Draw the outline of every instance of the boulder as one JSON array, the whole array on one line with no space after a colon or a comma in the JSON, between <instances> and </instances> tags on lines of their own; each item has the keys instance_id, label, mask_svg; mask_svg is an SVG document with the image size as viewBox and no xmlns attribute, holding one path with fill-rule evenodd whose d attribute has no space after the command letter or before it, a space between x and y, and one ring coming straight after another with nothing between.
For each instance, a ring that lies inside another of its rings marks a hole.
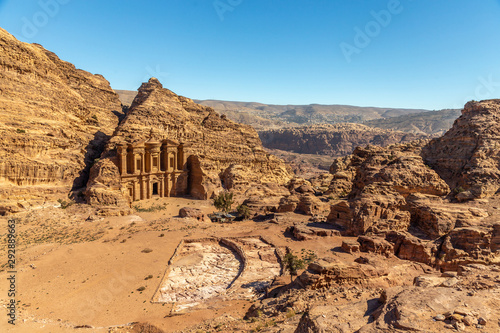
<instances>
[{"instance_id":1,"label":"boulder","mask_svg":"<svg viewBox=\"0 0 500 333\"><path fill-rule=\"evenodd\" d=\"M432 266L436 261L436 256L438 252L440 243L435 241L425 241L405 232L400 232L392 231L387 234L385 239L394 246L394 254L401 259L414 261L424 263Z\"/></svg>"},{"instance_id":2,"label":"boulder","mask_svg":"<svg viewBox=\"0 0 500 333\"><path fill-rule=\"evenodd\" d=\"M196 208L188 207L184 207L179 210L179 216L183 218L193 218L201 221L205 220L205 215L202 210Z\"/></svg>"},{"instance_id":3,"label":"boulder","mask_svg":"<svg viewBox=\"0 0 500 333\"><path fill-rule=\"evenodd\" d=\"M383 238L370 236L359 236L357 241L360 245L360 251L365 252L369 252L382 255L388 257L394 253L394 246Z\"/></svg>"},{"instance_id":4,"label":"boulder","mask_svg":"<svg viewBox=\"0 0 500 333\"><path fill-rule=\"evenodd\" d=\"M296 212L312 216L320 214L328 210L327 204L323 203L319 198L312 194L307 193L299 196L299 201L297 204Z\"/></svg>"},{"instance_id":5,"label":"boulder","mask_svg":"<svg viewBox=\"0 0 500 333\"><path fill-rule=\"evenodd\" d=\"M281 213L286 212L294 212L297 208L298 204L300 200L298 196L296 195L288 195L290 196L283 197L280 199L279 206L277 210L277 212Z\"/></svg>"}]
</instances>

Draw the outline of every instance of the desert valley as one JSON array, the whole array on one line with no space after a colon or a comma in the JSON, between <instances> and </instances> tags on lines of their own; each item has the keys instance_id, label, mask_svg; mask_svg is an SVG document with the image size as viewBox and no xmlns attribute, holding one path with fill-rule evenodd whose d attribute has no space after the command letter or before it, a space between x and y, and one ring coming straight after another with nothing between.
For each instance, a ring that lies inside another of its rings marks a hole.
<instances>
[{"instance_id":1,"label":"desert valley","mask_svg":"<svg viewBox=\"0 0 500 333\"><path fill-rule=\"evenodd\" d=\"M153 76L134 91L114 90L104 76L81 70L40 45L21 42L0 27L0 274L1 332L300 332L500 332L500 98L469 102L461 109L432 110L358 107L342 105L280 105L192 99L175 94Z\"/></svg>"}]
</instances>

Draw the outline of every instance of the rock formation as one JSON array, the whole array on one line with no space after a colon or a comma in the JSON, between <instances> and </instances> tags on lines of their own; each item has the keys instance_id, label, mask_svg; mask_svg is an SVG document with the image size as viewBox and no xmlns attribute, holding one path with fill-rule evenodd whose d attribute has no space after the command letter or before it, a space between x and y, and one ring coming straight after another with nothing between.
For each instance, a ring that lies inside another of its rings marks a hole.
<instances>
[{"instance_id":1,"label":"rock formation","mask_svg":"<svg viewBox=\"0 0 500 333\"><path fill-rule=\"evenodd\" d=\"M442 137L431 141L423 150L422 154L427 164L434 168L456 193L459 200L488 197L500 190L500 128L498 124L500 120L500 100L488 100L479 102L473 101L466 104L461 116L455 122L452 128Z\"/></svg>"},{"instance_id":2,"label":"rock formation","mask_svg":"<svg viewBox=\"0 0 500 333\"><path fill-rule=\"evenodd\" d=\"M497 120L500 115L500 100L481 101L466 104L463 114L443 137L429 142L421 140L410 143L393 145L386 148L373 147L357 148L352 155L336 159L330 168L333 178L328 192L339 199L332 205L328 220L342 229L346 234L355 235L375 234L392 244L392 252L400 258L417 261L447 269L455 269L467 263L493 263L498 256L497 226L488 219L489 214L486 210L468 205L457 203L453 196L459 201L492 196L500 187L499 155L495 147L500 129ZM348 253L354 248L364 248L365 238L359 245L346 246ZM376 236L371 242L379 241Z\"/></svg>"},{"instance_id":3,"label":"rock formation","mask_svg":"<svg viewBox=\"0 0 500 333\"><path fill-rule=\"evenodd\" d=\"M405 199L412 193L419 193L435 195L446 195L449 191L447 184L431 169L426 167L419 155L421 147L425 142L422 141L400 145L396 145L385 148L371 146L364 148L357 148L352 155L338 159L332 164L331 171L333 178L330 188L332 195L339 197L348 196L348 201L340 201L333 205L328 220L343 227L350 234L362 234L368 231L387 230L407 230L410 224L410 213L404 208L407 204Z\"/></svg>"},{"instance_id":4,"label":"rock formation","mask_svg":"<svg viewBox=\"0 0 500 333\"><path fill-rule=\"evenodd\" d=\"M44 49L41 45L20 42L4 30L0 28L0 137L0 154L2 158L0 162L1 199L9 198L14 202L27 200L43 203L49 195L55 194L66 196L70 190L85 186L91 162L101 154L107 141L118 123L118 116L122 109L118 96L111 88L108 81L100 75L93 75L82 70L76 69L74 65L61 60L53 53ZM10 206L8 202L3 201L2 207ZM0 209L4 214L6 209Z\"/></svg>"},{"instance_id":5,"label":"rock formation","mask_svg":"<svg viewBox=\"0 0 500 333\"><path fill-rule=\"evenodd\" d=\"M125 118L116 130L99 162L92 169L92 176L87 191L87 197L91 200L104 191L115 198L102 203L116 204L124 194L118 190L111 185L116 181L116 176L99 180L96 177L106 165L113 168L109 161L116 163L116 147L118 143L145 141L150 137L157 141L166 139L185 143L184 153L187 158L184 167L187 172L187 178L178 180L181 184L177 194L187 194L197 198L207 199L224 187L242 192L253 184L266 183L284 184L290 180L292 174L282 161L264 151L257 133L249 126L237 124L218 114L209 107L199 105L187 98L178 95L163 87L157 79L153 78L141 86Z\"/></svg>"},{"instance_id":6,"label":"rock formation","mask_svg":"<svg viewBox=\"0 0 500 333\"><path fill-rule=\"evenodd\" d=\"M274 130L260 131L259 135L263 143L266 148L283 150L303 154L314 154L327 155L335 157L344 156L350 154L357 146L365 146L369 144L383 146L410 141L427 137L424 135L406 133L374 128L359 124L343 123L344 124L326 125L317 125L285 128Z\"/></svg>"}]
</instances>

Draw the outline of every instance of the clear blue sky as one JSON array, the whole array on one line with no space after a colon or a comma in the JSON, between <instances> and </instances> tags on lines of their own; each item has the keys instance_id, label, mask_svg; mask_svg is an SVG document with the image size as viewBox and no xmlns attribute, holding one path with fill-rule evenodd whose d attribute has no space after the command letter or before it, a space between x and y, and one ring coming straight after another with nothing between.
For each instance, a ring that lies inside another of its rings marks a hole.
<instances>
[{"instance_id":1,"label":"clear blue sky","mask_svg":"<svg viewBox=\"0 0 500 333\"><path fill-rule=\"evenodd\" d=\"M157 76L165 87L190 98L250 101L278 104L347 104L364 106L401 107L435 109L461 107L466 99L500 98L500 0L399 0L371 0L161 0L141 1L119 0L0 0L0 26L23 41L39 43L79 68L104 75L115 89L135 90L150 76ZM378 22L371 14L383 11Z\"/></svg>"}]
</instances>

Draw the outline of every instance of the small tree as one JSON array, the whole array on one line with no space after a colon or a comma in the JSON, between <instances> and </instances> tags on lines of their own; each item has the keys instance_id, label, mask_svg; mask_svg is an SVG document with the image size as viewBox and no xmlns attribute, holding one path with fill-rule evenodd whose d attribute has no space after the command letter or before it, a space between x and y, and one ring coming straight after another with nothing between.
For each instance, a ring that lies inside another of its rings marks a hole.
<instances>
[{"instance_id":1,"label":"small tree","mask_svg":"<svg viewBox=\"0 0 500 333\"><path fill-rule=\"evenodd\" d=\"M299 269L303 269L305 268L305 264L303 260L301 259L300 259L291 252L290 252L285 255L284 260L284 264L285 270L287 270L290 274L291 278L291 282L293 282L293 276L297 276L297 272Z\"/></svg>"},{"instance_id":2,"label":"small tree","mask_svg":"<svg viewBox=\"0 0 500 333\"><path fill-rule=\"evenodd\" d=\"M245 220L250 218L251 214L249 207L246 205L242 204L237 207L237 211L240 217L241 217Z\"/></svg>"},{"instance_id":3,"label":"small tree","mask_svg":"<svg viewBox=\"0 0 500 333\"><path fill-rule=\"evenodd\" d=\"M225 192L220 193L214 200L214 205L218 210L226 212L226 213L230 211L233 203L233 193L225 191Z\"/></svg>"}]
</instances>

